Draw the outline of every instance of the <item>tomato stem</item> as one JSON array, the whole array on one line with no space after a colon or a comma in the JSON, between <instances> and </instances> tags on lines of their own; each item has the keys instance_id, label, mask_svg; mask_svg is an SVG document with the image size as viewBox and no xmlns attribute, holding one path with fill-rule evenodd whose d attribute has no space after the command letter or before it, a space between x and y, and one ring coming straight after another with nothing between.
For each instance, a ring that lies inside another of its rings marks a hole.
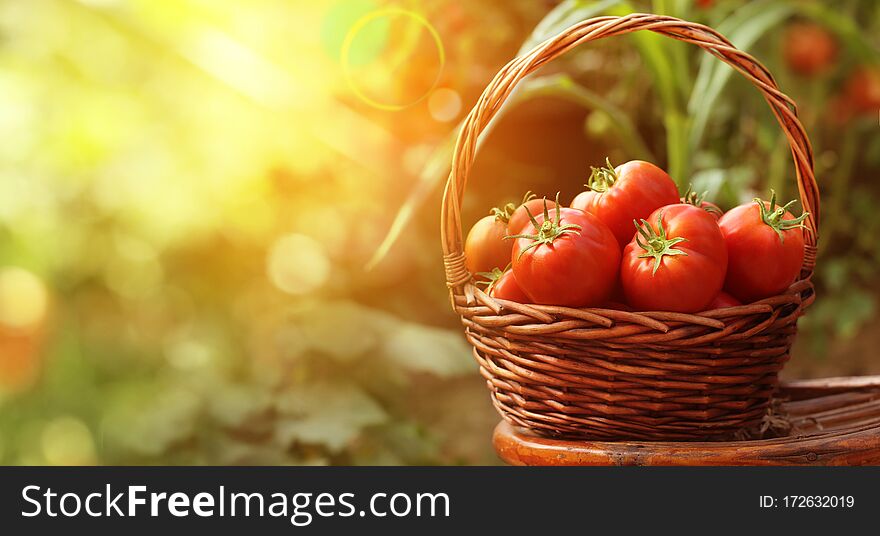
<instances>
[{"instance_id":1,"label":"tomato stem","mask_svg":"<svg viewBox=\"0 0 880 536\"><path fill-rule=\"evenodd\" d=\"M503 269L495 267L489 272L478 272L477 275L482 277L485 279L475 283L478 285L486 285L485 293L491 294L491 292L500 278L510 269L511 265L509 262L508 265Z\"/></svg>"},{"instance_id":2,"label":"tomato stem","mask_svg":"<svg viewBox=\"0 0 880 536\"><path fill-rule=\"evenodd\" d=\"M672 248L677 244L687 241L687 238L680 237L668 238L662 222L663 213L658 214L657 225L658 232L643 218L640 223L634 219L633 222L637 230L636 241L641 248L645 250L644 254L639 255L639 258L654 258L654 264L652 276L656 273L660 266L663 256L687 255L684 251Z\"/></svg>"},{"instance_id":3,"label":"tomato stem","mask_svg":"<svg viewBox=\"0 0 880 536\"><path fill-rule=\"evenodd\" d=\"M807 229L803 222L809 215L809 212L804 212L799 216L793 219L787 220L783 218L788 210L797 200L792 200L782 206L776 207L776 194L775 190L771 189L771 197L768 208L763 200L757 197L753 199L758 205L762 221L776 232L782 242L784 243L784 236L783 231L798 228Z\"/></svg>"},{"instance_id":4,"label":"tomato stem","mask_svg":"<svg viewBox=\"0 0 880 536\"><path fill-rule=\"evenodd\" d=\"M608 157L606 157L606 167L591 167L591 174L584 186L591 191L600 192L606 192L612 187L618 178L618 176Z\"/></svg>"},{"instance_id":5,"label":"tomato stem","mask_svg":"<svg viewBox=\"0 0 880 536\"><path fill-rule=\"evenodd\" d=\"M561 224L561 209L559 203L559 191L556 195L555 219L550 218L546 197L543 200L543 220L540 224L535 217L529 210L528 207L524 207L532 224L536 230L536 234L521 234L505 236L504 239L510 239L525 238L533 242L519 252L518 258L522 256L528 250L543 244L551 245L558 237L568 234L579 234L582 229L581 225L571 224Z\"/></svg>"},{"instance_id":6,"label":"tomato stem","mask_svg":"<svg viewBox=\"0 0 880 536\"><path fill-rule=\"evenodd\" d=\"M519 205L515 205L514 203L506 203L502 208L494 207L490 210L490 214L494 215L497 220L507 224L514 213L519 207L536 197L531 191L527 191Z\"/></svg>"},{"instance_id":7,"label":"tomato stem","mask_svg":"<svg viewBox=\"0 0 880 536\"><path fill-rule=\"evenodd\" d=\"M722 211L717 207L711 204L703 205L705 198L708 194L708 190L698 194L694 189L693 191L693 185L689 184L688 188L682 199L683 199L684 203L692 205L711 213L721 215Z\"/></svg>"}]
</instances>

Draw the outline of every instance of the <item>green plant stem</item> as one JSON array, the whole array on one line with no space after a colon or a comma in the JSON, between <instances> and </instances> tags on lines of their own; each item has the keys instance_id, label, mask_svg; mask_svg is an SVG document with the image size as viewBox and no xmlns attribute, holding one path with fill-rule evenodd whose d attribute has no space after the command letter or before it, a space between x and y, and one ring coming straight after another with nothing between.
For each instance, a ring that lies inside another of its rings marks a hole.
<instances>
[{"instance_id":1,"label":"green plant stem","mask_svg":"<svg viewBox=\"0 0 880 536\"><path fill-rule=\"evenodd\" d=\"M790 151L786 136L780 135L772 151L767 169L767 188L781 193L783 198L787 198L787 186L786 181L788 169Z\"/></svg>"},{"instance_id":2,"label":"green plant stem","mask_svg":"<svg viewBox=\"0 0 880 536\"><path fill-rule=\"evenodd\" d=\"M679 86L688 78L680 79L681 68L676 66L676 55L670 52L672 43L669 38L648 32L642 31L629 34L652 76L654 85L662 103L663 111L663 120L667 141L667 169L680 188L687 184L689 175L690 161L688 157L689 120L685 113L683 93ZM629 13L624 6L612 10L613 14L622 16Z\"/></svg>"},{"instance_id":3,"label":"green plant stem","mask_svg":"<svg viewBox=\"0 0 880 536\"><path fill-rule=\"evenodd\" d=\"M820 240L818 246L818 255L826 250L829 244L833 242L833 238L841 222L849 191L849 187L855 162L858 155L857 148L859 134L857 128L847 129L844 136L839 159L829 182L832 186L830 198L823 206L822 220L825 226L821 228Z\"/></svg>"}]
</instances>

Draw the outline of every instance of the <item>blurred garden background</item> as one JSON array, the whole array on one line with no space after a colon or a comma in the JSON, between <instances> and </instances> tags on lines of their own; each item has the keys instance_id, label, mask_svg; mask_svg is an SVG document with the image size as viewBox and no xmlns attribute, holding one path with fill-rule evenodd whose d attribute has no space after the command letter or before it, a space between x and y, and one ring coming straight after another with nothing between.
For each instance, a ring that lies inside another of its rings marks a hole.
<instances>
[{"instance_id":1,"label":"blurred garden background","mask_svg":"<svg viewBox=\"0 0 880 536\"><path fill-rule=\"evenodd\" d=\"M797 103L815 148L816 174L824 197L816 303L801 321L801 334L784 376L791 378L880 373L880 320L876 314L880 283L880 5L872 0L827 2L804 0L510 1L396 0L0 0L0 464L492 464L490 433L497 419L446 294L439 241L439 199L457 126L497 70L512 57L582 18L644 10L708 23L766 64ZM664 166L683 189L690 183L726 208L774 188L786 199L797 196L787 144L759 92L697 48L643 32L583 47L536 74L511 99L483 145L464 206L465 225L528 190L569 199L580 190L591 165L642 158Z\"/></svg>"}]
</instances>

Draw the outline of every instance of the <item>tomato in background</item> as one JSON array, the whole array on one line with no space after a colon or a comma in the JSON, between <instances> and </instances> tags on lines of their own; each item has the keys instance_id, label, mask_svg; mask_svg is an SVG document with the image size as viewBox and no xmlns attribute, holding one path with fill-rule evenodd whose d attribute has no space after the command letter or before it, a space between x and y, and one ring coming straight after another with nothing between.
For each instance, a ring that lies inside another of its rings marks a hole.
<instances>
[{"instance_id":1,"label":"tomato in background","mask_svg":"<svg viewBox=\"0 0 880 536\"><path fill-rule=\"evenodd\" d=\"M588 190L577 195L571 204L572 208L579 209L594 215L610 228L621 247L625 246L635 234L634 220L644 219L659 207L679 203L679 195L676 185L666 172L651 163L640 161L630 161L615 168L606 160L607 168L594 168L586 186Z\"/></svg>"},{"instance_id":2,"label":"tomato in background","mask_svg":"<svg viewBox=\"0 0 880 536\"><path fill-rule=\"evenodd\" d=\"M880 111L880 67L876 66L863 66L852 73L845 84L844 93L845 99L850 108L854 111L861 114L867 114L871 113L876 114Z\"/></svg>"},{"instance_id":3,"label":"tomato in background","mask_svg":"<svg viewBox=\"0 0 880 536\"><path fill-rule=\"evenodd\" d=\"M823 27L813 22L799 22L789 25L785 32L783 46L783 54L787 65L794 72L807 77L817 76L826 72L834 65L837 54L837 43L833 36Z\"/></svg>"},{"instance_id":4,"label":"tomato in background","mask_svg":"<svg viewBox=\"0 0 880 536\"><path fill-rule=\"evenodd\" d=\"M556 207L552 212L545 209L541 215L536 216L516 239L512 256L512 271L520 287L530 299L531 303L578 307L599 306L606 302L615 285L619 268L620 256L619 246L610 229L594 216L578 209Z\"/></svg>"},{"instance_id":5,"label":"tomato in background","mask_svg":"<svg viewBox=\"0 0 880 536\"><path fill-rule=\"evenodd\" d=\"M793 283L799 274L803 263L804 251L803 222L808 213L795 218L787 209L796 201L791 201L783 206L776 206L776 193L771 190L771 200L767 202L756 198L754 203L740 205L728 211L718 222L728 248L729 258L728 268L724 289L743 303L749 303L782 293Z\"/></svg>"},{"instance_id":6,"label":"tomato in background","mask_svg":"<svg viewBox=\"0 0 880 536\"><path fill-rule=\"evenodd\" d=\"M675 204L658 209L642 222L638 232L624 249L620 275L623 288L628 304L638 311L669 311L693 313L705 310L721 289L725 279L728 255L722 234L715 219L707 211L688 204Z\"/></svg>"}]
</instances>

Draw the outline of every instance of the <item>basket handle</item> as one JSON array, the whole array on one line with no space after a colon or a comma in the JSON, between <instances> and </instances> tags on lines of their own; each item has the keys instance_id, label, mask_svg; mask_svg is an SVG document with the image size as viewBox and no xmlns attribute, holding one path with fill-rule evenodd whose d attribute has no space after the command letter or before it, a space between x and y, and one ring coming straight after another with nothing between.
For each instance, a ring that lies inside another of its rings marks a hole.
<instances>
[{"instance_id":1,"label":"basket handle","mask_svg":"<svg viewBox=\"0 0 880 536\"><path fill-rule=\"evenodd\" d=\"M620 17L608 16L593 18L577 23L560 34L543 42L524 55L514 59L501 69L487 87L467 117L457 139L450 172L445 187L441 212L441 235L447 284L452 291L464 289L469 301L473 294L472 278L465 266L460 209L468 177L475 157L478 138L519 82L537 69L581 44L602 38L625 34L640 30L648 30L682 41L697 45L734 68L759 89L777 119L789 142L795 166L799 194L803 210L810 214L804 222L805 254L800 279L809 279L815 265L819 218L819 191L814 177L812 148L805 130L798 118L797 107L793 100L781 92L769 71L752 56L735 48L725 37L707 26L666 16L636 13Z\"/></svg>"}]
</instances>

